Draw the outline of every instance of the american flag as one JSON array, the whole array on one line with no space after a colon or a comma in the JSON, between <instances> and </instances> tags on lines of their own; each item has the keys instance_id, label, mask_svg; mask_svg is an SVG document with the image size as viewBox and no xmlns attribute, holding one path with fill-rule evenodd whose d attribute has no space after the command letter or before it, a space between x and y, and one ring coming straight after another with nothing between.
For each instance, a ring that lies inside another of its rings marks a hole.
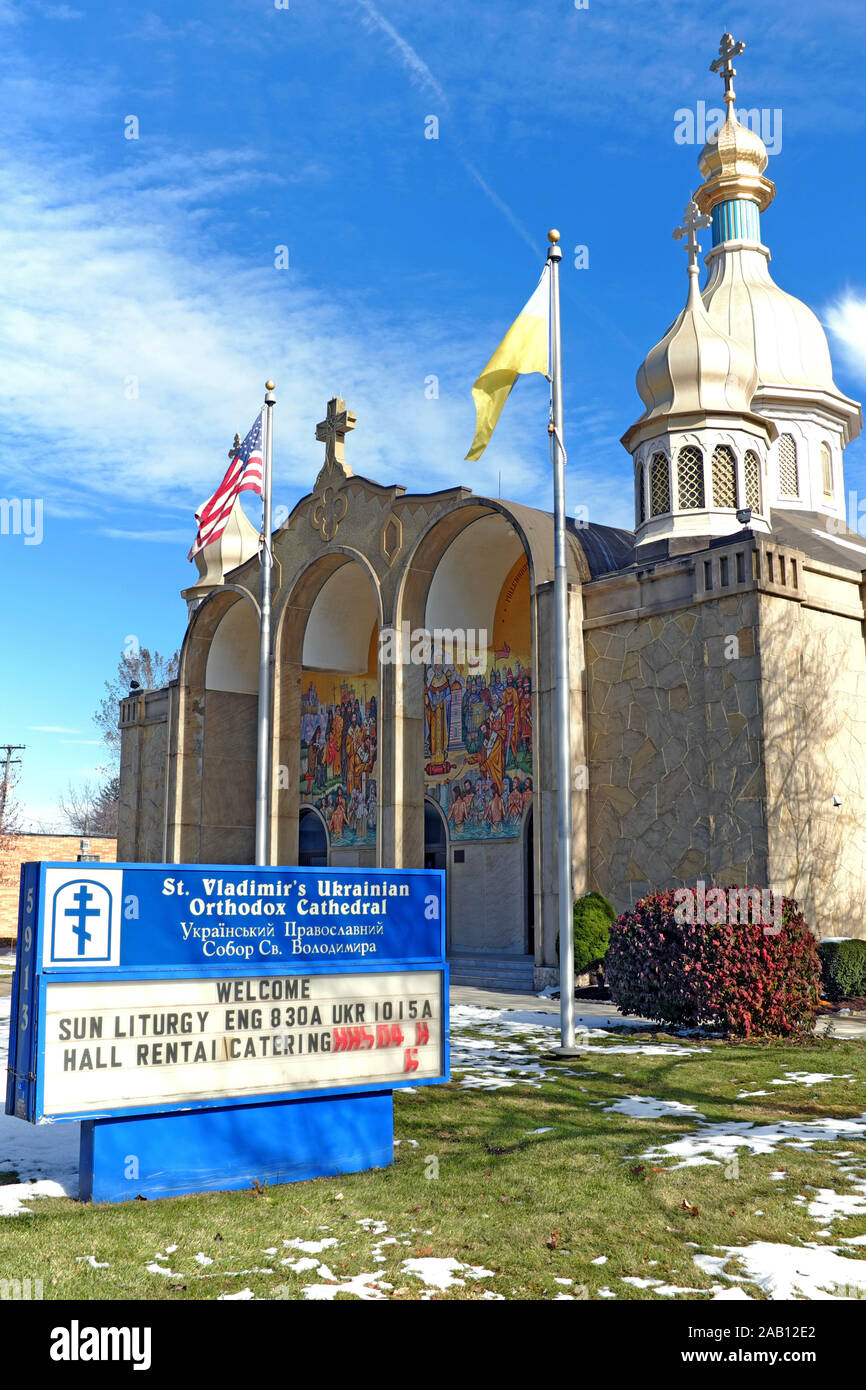
<instances>
[{"instance_id":1,"label":"american flag","mask_svg":"<svg viewBox=\"0 0 866 1390\"><path fill-rule=\"evenodd\" d=\"M242 491L252 491L262 496L263 480L263 450L262 443L264 410L262 410L234 456L220 486L195 514L198 525L198 533L188 555L190 561L206 546L219 538L224 529L237 497Z\"/></svg>"}]
</instances>

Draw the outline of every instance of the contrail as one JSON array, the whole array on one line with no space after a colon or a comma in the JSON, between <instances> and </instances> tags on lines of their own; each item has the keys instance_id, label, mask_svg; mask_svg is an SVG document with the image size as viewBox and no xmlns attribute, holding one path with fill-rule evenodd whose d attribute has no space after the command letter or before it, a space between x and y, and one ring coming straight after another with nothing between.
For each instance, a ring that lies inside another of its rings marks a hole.
<instances>
[{"instance_id":1,"label":"contrail","mask_svg":"<svg viewBox=\"0 0 866 1390\"><path fill-rule=\"evenodd\" d=\"M391 42L405 68L419 85L433 93L445 109L450 111L450 103L447 95L427 64L387 18L368 0L356 0L372 27L378 28ZM462 150L459 136L454 136L454 146L462 165L497 209L502 213L519 236L537 253L538 247L537 239L533 238L505 202L486 181Z\"/></svg>"},{"instance_id":2,"label":"contrail","mask_svg":"<svg viewBox=\"0 0 866 1390\"><path fill-rule=\"evenodd\" d=\"M387 18L379 12L369 0L356 0L371 23L389 38L396 49L404 66L422 87L429 89L445 107L449 108L448 98L428 66L413 47L403 38Z\"/></svg>"}]
</instances>

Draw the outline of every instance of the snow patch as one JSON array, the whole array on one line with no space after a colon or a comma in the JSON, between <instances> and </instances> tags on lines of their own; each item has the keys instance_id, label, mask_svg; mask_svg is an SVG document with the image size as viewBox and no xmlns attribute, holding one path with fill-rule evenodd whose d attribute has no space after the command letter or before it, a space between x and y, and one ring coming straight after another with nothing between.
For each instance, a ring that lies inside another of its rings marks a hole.
<instances>
[{"instance_id":1,"label":"snow patch","mask_svg":"<svg viewBox=\"0 0 866 1390\"><path fill-rule=\"evenodd\" d=\"M840 1255L831 1249L818 1247L797 1247L792 1245L758 1241L747 1247L722 1247L726 1252L722 1257L694 1256L695 1264L706 1270L709 1261L718 1266L712 1271L727 1279L756 1284L770 1299L789 1301L798 1298L813 1300L830 1300L855 1298L858 1291L866 1291L866 1261ZM725 1266L737 1261L739 1268L729 1273Z\"/></svg>"},{"instance_id":2,"label":"snow patch","mask_svg":"<svg viewBox=\"0 0 866 1390\"><path fill-rule=\"evenodd\" d=\"M694 1106L673 1101L631 1095L605 1107L605 1111L620 1113L634 1118L653 1119L669 1115L681 1114L692 1118L701 1119L705 1118Z\"/></svg>"},{"instance_id":3,"label":"snow patch","mask_svg":"<svg viewBox=\"0 0 866 1390\"><path fill-rule=\"evenodd\" d=\"M24 1203L34 1199L49 1197L62 1197L68 1195L64 1186L56 1181L42 1179L12 1184L0 1185L0 1217L13 1216L24 1214L32 1214Z\"/></svg>"}]
</instances>

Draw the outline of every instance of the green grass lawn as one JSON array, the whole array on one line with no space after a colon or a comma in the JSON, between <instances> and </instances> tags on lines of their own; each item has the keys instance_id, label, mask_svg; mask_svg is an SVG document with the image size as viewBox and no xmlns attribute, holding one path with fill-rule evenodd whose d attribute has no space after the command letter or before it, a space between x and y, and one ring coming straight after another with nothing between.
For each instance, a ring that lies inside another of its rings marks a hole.
<instances>
[{"instance_id":1,"label":"green grass lawn","mask_svg":"<svg viewBox=\"0 0 866 1390\"><path fill-rule=\"evenodd\" d=\"M391 1169L240 1192L94 1207L52 1197L27 1203L33 1214L0 1219L0 1278L42 1278L45 1297L85 1299L208 1299L249 1289L256 1298L302 1298L304 1287L372 1274L392 1286L379 1292L392 1299L577 1296L659 1300L654 1288L622 1282L625 1277L706 1291L729 1282L699 1269L693 1256L763 1242L836 1248L847 1260L866 1255L866 1245L838 1243L866 1232L866 1148L862 1130L801 1148L782 1142L763 1155L737 1148L737 1162L673 1168L674 1156L642 1154L707 1130L689 1111L637 1118L604 1108L633 1095L697 1108L708 1124L809 1124L826 1117L852 1120L866 1113L866 1065L862 1043L828 1040L796 1046L667 1039L663 1055L616 1051L626 1043L654 1042L648 1033L591 1038L592 1049L575 1062L549 1059L550 1030L493 1038L500 1071L490 1073L480 1046L490 1029L468 1021L459 1058L469 1059L453 1084L395 1096L396 1161ZM447 1258L491 1272L439 1292L404 1267L404 1260ZM820 1189L855 1195L851 1215L824 1223L807 1211ZM855 1078L779 1085L787 1070ZM337 1241L312 1255L284 1241ZM300 1257L327 1267L296 1271L279 1262ZM745 1284L751 1298L766 1296L755 1283ZM772 1095L736 1098L739 1093L764 1090ZM168 1275L148 1271L154 1264L172 1270ZM82 1255L108 1267L93 1269Z\"/></svg>"}]
</instances>

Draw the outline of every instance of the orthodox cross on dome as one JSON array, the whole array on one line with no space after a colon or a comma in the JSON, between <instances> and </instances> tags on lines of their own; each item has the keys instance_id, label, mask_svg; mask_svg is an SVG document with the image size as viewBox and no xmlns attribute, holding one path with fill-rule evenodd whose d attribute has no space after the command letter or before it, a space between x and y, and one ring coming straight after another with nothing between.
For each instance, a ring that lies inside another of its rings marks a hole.
<instances>
[{"instance_id":1,"label":"orthodox cross on dome","mask_svg":"<svg viewBox=\"0 0 866 1390\"><path fill-rule=\"evenodd\" d=\"M741 41L735 41L730 33L724 33L719 47L719 57L714 60L710 66L710 71L720 73L725 82L725 88L724 101L729 104L735 100L735 93L733 87L733 79L736 74L736 70L733 66L732 59L740 55L745 49L745 43Z\"/></svg>"},{"instance_id":2,"label":"orthodox cross on dome","mask_svg":"<svg viewBox=\"0 0 866 1390\"><path fill-rule=\"evenodd\" d=\"M336 396L328 402L326 419L316 425L316 439L325 444L325 461L313 488L313 503L310 513L311 523L325 541L333 541L338 528L348 509L348 498L340 490L344 482L354 475L345 458L345 435L356 427L356 414L348 409L343 398Z\"/></svg>"},{"instance_id":3,"label":"orthodox cross on dome","mask_svg":"<svg viewBox=\"0 0 866 1390\"><path fill-rule=\"evenodd\" d=\"M683 224L677 227L672 234L673 238L680 241L684 240L689 259L688 271L690 275L697 276L699 272L697 262L701 248L697 240L697 233L698 229L709 227L712 222L711 215L702 214L696 202L692 198L687 205L684 213Z\"/></svg>"}]
</instances>

